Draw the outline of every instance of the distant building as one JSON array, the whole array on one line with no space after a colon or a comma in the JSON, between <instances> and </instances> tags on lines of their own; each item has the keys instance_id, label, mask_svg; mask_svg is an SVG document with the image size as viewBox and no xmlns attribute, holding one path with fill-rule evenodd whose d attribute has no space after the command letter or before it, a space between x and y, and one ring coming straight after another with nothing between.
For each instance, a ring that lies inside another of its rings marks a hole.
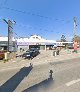
<instances>
[{"instance_id":1,"label":"distant building","mask_svg":"<svg viewBox=\"0 0 80 92\"><path fill-rule=\"evenodd\" d=\"M4 37L0 36L0 50L8 50L8 37ZM16 43L15 39L13 39L12 46L12 51L16 51L17 49L17 41Z\"/></svg>"},{"instance_id":2,"label":"distant building","mask_svg":"<svg viewBox=\"0 0 80 92\"><path fill-rule=\"evenodd\" d=\"M59 46L63 46L63 43L74 43L72 42L57 42L54 40L47 40L38 35L32 35L28 38L23 37L15 39L13 37L13 47L12 45L13 51L19 50L17 51L20 51L27 50L31 48L37 48L41 50L52 49L54 47ZM0 49L3 48L1 49L7 50L8 46L8 37L0 37Z\"/></svg>"},{"instance_id":3,"label":"distant building","mask_svg":"<svg viewBox=\"0 0 80 92\"><path fill-rule=\"evenodd\" d=\"M26 50L30 48L37 48L41 50L45 50L52 47L56 41L52 40L47 40L38 35L31 35L31 37L29 38L18 38L17 40L17 44L18 50L23 49L25 50L26 48Z\"/></svg>"}]
</instances>

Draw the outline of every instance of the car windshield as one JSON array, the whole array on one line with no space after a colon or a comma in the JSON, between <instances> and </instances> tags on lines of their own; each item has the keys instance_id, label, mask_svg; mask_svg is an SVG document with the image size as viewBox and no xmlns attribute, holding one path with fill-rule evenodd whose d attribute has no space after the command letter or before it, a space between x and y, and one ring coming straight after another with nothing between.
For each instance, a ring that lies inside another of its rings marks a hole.
<instances>
[{"instance_id":1,"label":"car windshield","mask_svg":"<svg viewBox=\"0 0 80 92\"><path fill-rule=\"evenodd\" d=\"M26 53L29 53L31 51L26 51Z\"/></svg>"}]
</instances>

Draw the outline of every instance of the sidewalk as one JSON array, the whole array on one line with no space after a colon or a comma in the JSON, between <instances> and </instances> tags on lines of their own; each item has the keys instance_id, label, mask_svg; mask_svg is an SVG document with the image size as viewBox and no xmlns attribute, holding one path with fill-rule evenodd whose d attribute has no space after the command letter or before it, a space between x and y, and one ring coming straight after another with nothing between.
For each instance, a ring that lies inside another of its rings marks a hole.
<instances>
[{"instance_id":1,"label":"sidewalk","mask_svg":"<svg viewBox=\"0 0 80 92\"><path fill-rule=\"evenodd\" d=\"M26 66L29 66L31 62L33 65L45 64L46 63L53 62L57 62L65 60L73 59L78 58L80 58L80 53L72 53L71 50L68 54L68 52L64 50L60 52L60 55L54 56L52 55L53 51L42 51L41 54L31 60L27 60L26 58L26 60L21 58L13 59L15 60L10 60L10 61L5 63L1 62L0 63L0 70L12 69L19 68Z\"/></svg>"},{"instance_id":2,"label":"sidewalk","mask_svg":"<svg viewBox=\"0 0 80 92\"><path fill-rule=\"evenodd\" d=\"M52 62L57 62L65 60L73 59L78 58L80 58L80 53L76 53L68 52L68 53L64 51L62 51L60 55L54 56L51 55L50 57L50 54L46 55L45 58L44 57L40 57L43 58L41 61L40 58L36 58L38 59L38 62L35 61L34 63L35 65L40 64L42 64Z\"/></svg>"}]
</instances>

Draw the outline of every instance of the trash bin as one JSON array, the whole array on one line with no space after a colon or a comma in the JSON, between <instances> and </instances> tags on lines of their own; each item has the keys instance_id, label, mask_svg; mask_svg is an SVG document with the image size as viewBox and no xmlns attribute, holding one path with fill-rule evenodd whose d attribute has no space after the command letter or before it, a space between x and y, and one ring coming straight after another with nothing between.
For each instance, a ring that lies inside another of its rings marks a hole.
<instances>
[{"instance_id":1,"label":"trash bin","mask_svg":"<svg viewBox=\"0 0 80 92\"><path fill-rule=\"evenodd\" d=\"M56 56L57 55L55 50L54 52L53 50L53 56Z\"/></svg>"}]
</instances>

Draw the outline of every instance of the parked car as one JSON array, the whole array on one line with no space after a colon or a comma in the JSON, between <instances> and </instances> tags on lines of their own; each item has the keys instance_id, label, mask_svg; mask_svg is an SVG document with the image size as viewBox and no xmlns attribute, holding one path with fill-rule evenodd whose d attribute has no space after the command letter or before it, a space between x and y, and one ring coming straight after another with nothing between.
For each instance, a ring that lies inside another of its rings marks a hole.
<instances>
[{"instance_id":1,"label":"parked car","mask_svg":"<svg viewBox=\"0 0 80 92\"><path fill-rule=\"evenodd\" d=\"M40 54L39 49L37 48L32 48L29 50L35 53L35 56L39 54Z\"/></svg>"},{"instance_id":2,"label":"parked car","mask_svg":"<svg viewBox=\"0 0 80 92\"><path fill-rule=\"evenodd\" d=\"M26 51L26 52L22 54L22 57L26 57L27 53L31 52L30 51Z\"/></svg>"},{"instance_id":3,"label":"parked car","mask_svg":"<svg viewBox=\"0 0 80 92\"><path fill-rule=\"evenodd\" d=\"M32 59L34 55L32 51L27 51L21 56L24 57L26 59L27 58L28 59Z\"/></svg>"},{"instance_id":4,"label":"parked car","mask_svg":"<svg viewBox=\"0 0 80 92\"><path fill-rule=\"evenodd\" d=\"M21 56L24 57L26 59L32 59L39 54L39 50L35 49L31 49L27 51Z\"/></svg>"}]
</instances>

